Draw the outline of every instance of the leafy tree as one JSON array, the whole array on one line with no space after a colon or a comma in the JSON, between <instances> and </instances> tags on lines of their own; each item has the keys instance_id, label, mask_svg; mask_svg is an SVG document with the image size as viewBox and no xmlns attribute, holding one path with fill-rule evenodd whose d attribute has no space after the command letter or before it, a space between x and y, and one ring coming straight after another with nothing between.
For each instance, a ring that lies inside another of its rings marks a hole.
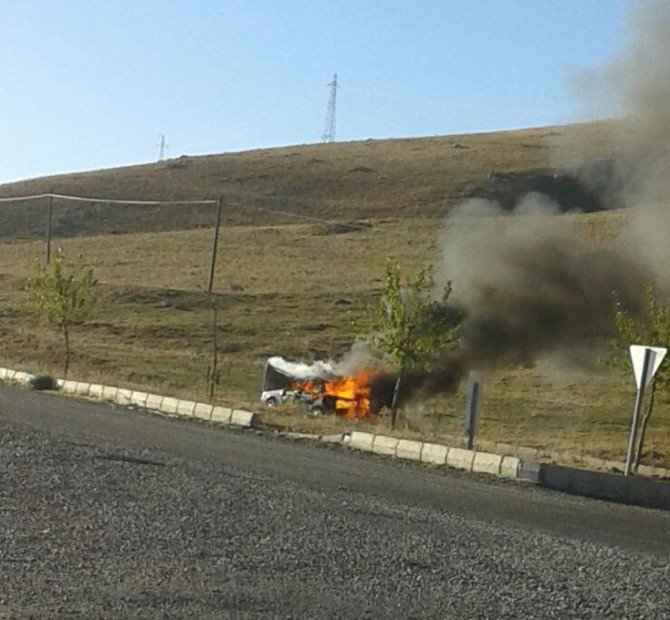
<instances>
[{"instance_id":1,"label":"leafy tree","mask_svg":"<svg viewBox=\"0 0 670 620\"><path fill-rule=\"evenodd\" d=\"M366 340L379 357L392 365L397 371L391 408L390 425L395 428L401 386L408 372L428 370L442 351L456 346L460 336L460 315L446 304L452 290L450 282L435 296L436 287L431 266L422 268L414 278L407 277L403 283L399 265L388 259L387 263L384 290L376 305L370 309L368 319L371 329Z\"/></svg>"},{"instance_id":2,"label":"leafy tree","mask_svg":"<svg viewBox=\"0 0 670 620\"><path fill-rule=\"evenodd\" d=\"M96 281L91 268L80 254L72 263L67 261L63 250L59 247L54 258L50 264L37 266L37 273L26 281L26 290L30 292L35 309L39 315L57 328L63 338L63 374L67 376L71 356L70 341L70 334L72 326L83 322L89 317L96 302Z\"/></svg>"},{"instance_id":3,"label":"leafy tree","mask_svg":"<svg viewBox=\"0 0 670 620\"><path fill-rule=\"evenodd\" d=\"M611 364L627 374L630 373L629 345L638 344L670 348L670 303L659 303L652 284L648 282L645 287L644 306L640 316L635 316L623 308L615 295L615 303L614 322L618 338L613 342L614 356L610 359ZM641 458L647 426L649 421L657 389L666 392L670 391L670 365L665 359L656 373L641 422L635 455L634 464L637 469Z\"/></svg>"}]
</instances>

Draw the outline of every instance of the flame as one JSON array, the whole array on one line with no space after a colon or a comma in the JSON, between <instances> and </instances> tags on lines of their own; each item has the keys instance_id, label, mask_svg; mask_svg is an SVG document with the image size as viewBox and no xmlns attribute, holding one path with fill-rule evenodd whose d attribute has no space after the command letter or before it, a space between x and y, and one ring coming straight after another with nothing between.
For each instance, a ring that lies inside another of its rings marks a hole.
<instances>
[{"instance_id":1,"label":"flame","mask_svg":"<svg viewBox=\"0 0 670 620\"><path fill-rule=\"evenodd\" d=\"M363 372L353 376L348 376L324 382L324 392L335 397L335 411L348 418L374 417L370 410L370 397L369 376Z\"/></svg>"},{"instance_id":2,"label":"flame","mask_svg":"<svg viewBox=\"0 0 670 620\"><path fill-rule=\"evenodd\" d=\"M373 375L367 371L360 371L353 375L315 381L310 380L293 382L291 388L300 390L304 393L313 393L314 398L323 397L325 404L333 409L335 413L351 419L360 418L374 418L375 414L370 410L370 382Z\"/></svg>"}]
</instances>

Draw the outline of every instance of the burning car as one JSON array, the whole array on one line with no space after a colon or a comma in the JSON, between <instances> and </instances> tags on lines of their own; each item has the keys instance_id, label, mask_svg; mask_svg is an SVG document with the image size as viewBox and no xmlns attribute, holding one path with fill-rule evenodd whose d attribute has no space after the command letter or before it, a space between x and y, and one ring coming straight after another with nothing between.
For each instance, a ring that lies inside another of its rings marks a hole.
<instances>
[{"instance_id":1,"label":"burning car","mask_svg":"<svg viewBox=\"0 0 670 620\"><path fill-rule=\"evenodd\" d=\"M285 402L295 402L304 404L312 415L334 414L349 418L375 417L386 403L372 397L371 380L375 374L363 370L350 375L340 376L331 365L325 362L317 362L311 365L290 362L280 357L272 357L266 362L261 401L271 408Z\"/></svg>"}]
</instances>

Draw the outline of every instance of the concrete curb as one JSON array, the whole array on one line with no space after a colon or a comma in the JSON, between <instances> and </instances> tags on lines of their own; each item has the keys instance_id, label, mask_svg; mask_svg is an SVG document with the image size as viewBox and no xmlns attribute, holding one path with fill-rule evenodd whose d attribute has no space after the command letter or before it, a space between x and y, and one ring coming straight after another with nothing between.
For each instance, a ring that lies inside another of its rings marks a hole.
<instances>
[{"instance_id":1,"label":"concrete curb","mask_svg":"<svg viewBox=\"0 0 670 620\"><path fill-rule=\"evenodd\" d=\"M530 483L550 489L594 498L652 508L670 510L670 481L648 479L635 476L626 478L620 474L606 473L561 466L514 457L435 444L408 440L387 436L354 431L342 442L351 448L383 456L388 456L453 468L469 472L486 474Z\"/></svg>"},{"instance_id":2,"label":"concrete curb","mask_svg":"<svg viewBox=\"0 0 670 620\"><path fill-rule=\"evenodd\" d=\"M285 431L277 432L278 437L294 440L316 441L322 443L330 443L343 444L348 437L348 433L344 433L325 435Z\"/></svg>"},{"instance_id":3,"label":"concrete curb","mask_svg":"<svg viewBox=\"0 0 670 620\"><path fill-rule=\"evenodd\" d=\"M255 426L257 422L257 414L244 410L234 410L226 407L186 400L124 388L70 380L57 379L56 384L61 392L78 397L83 397L113 403L125 407L134 406L174 417L199 419L235 427L250 428ZM0 381L8 381L29 386L36 375L4 368L0 368Z\"/></svg>"},{"instance_id":4,"label":"concrete curb","mask_svg":"<svg viewBox=\"0 0 670 620\"><path fill-rule=\"evenodd\" d=\"M410 440L387 436L354 431L342 442L351 448L384 456L389 456L441 466L445 466L471 472L489 474L507 478L519 478L521 460L517 457L505 456L484 452L468 450L444 445Z\"/></svg>"},{"instance_id":5,"label":"concrete curb","mask_svg":"<svg viewBox=\"0 0 670 620\"><path fill-rule=\"evenodd\" d=\"M656 480L634 476L582 470L542 462L539 466L539 484L546 488L572 494L581 495L603 500L665 510L670 510L670 481Z\"/></svg>"},{"instance_id":6,"label":"concrete curb","mask_svg":"<svg viewBox=\"0 0 670 620\"><path fill-rule=\"evenodd\" d=\"M651 508L670 510L670 480L658 480L566 467L514 456L505 456L489 452L469 450L450 446L355 431L355 432L322 436L299 433L284 433L285 438L308 439L326 443L337 443L359 450L376 454L517 480L568 493ZM171 416L199 419L235 427L250 428L257 424L257 415L253 412L235 409L123 388L59 379L55 381L62 392L76 396L111 402L124 407L135 406ZM22 371L0 368L0 380L29 385L36 376ZM661 475L670 473L662 468L646 467L647 473Z\"/></svg>"}]
</instances>

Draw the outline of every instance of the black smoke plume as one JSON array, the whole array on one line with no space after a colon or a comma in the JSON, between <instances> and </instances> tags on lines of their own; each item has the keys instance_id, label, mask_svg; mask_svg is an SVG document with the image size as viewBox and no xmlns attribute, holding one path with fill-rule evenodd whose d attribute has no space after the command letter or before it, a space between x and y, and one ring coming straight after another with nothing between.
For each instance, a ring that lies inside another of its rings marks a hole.
<instances>
[{"instance_id":1,"label":"black smoke plume","mask_svg":"<svg viewBox=\"0 0 670 620\"><path fill-rule=\"evenodd\" d=\"M530 364L549 352L592 347L611 333L614 291L623 305L635 312L647 281L651 281L661 295L670 293L670 2L655 0L636 4L632 17L630 40L619 56L589 83L597 85L598 97L606 96L620 112L620 118L611 124L617 149L613 163L600 172L597 183L617 199L610 206L626 206L623 225L618 235L594 249L569 216L558 216L566 207L553 204L545 195L529 194L510 211L489 200L472 200L455 209L447 218L442 244L442 259L436 269L443 284L450 279L454 289L453 301L464 313L462 342L458 350L445 353L430 373L411 373L405 377L401 398L454 390L470 369L484 370L505 364ZM372 390L389 399L394 381L393 375L381 376Z\"/></svg>"}]
</instances>

